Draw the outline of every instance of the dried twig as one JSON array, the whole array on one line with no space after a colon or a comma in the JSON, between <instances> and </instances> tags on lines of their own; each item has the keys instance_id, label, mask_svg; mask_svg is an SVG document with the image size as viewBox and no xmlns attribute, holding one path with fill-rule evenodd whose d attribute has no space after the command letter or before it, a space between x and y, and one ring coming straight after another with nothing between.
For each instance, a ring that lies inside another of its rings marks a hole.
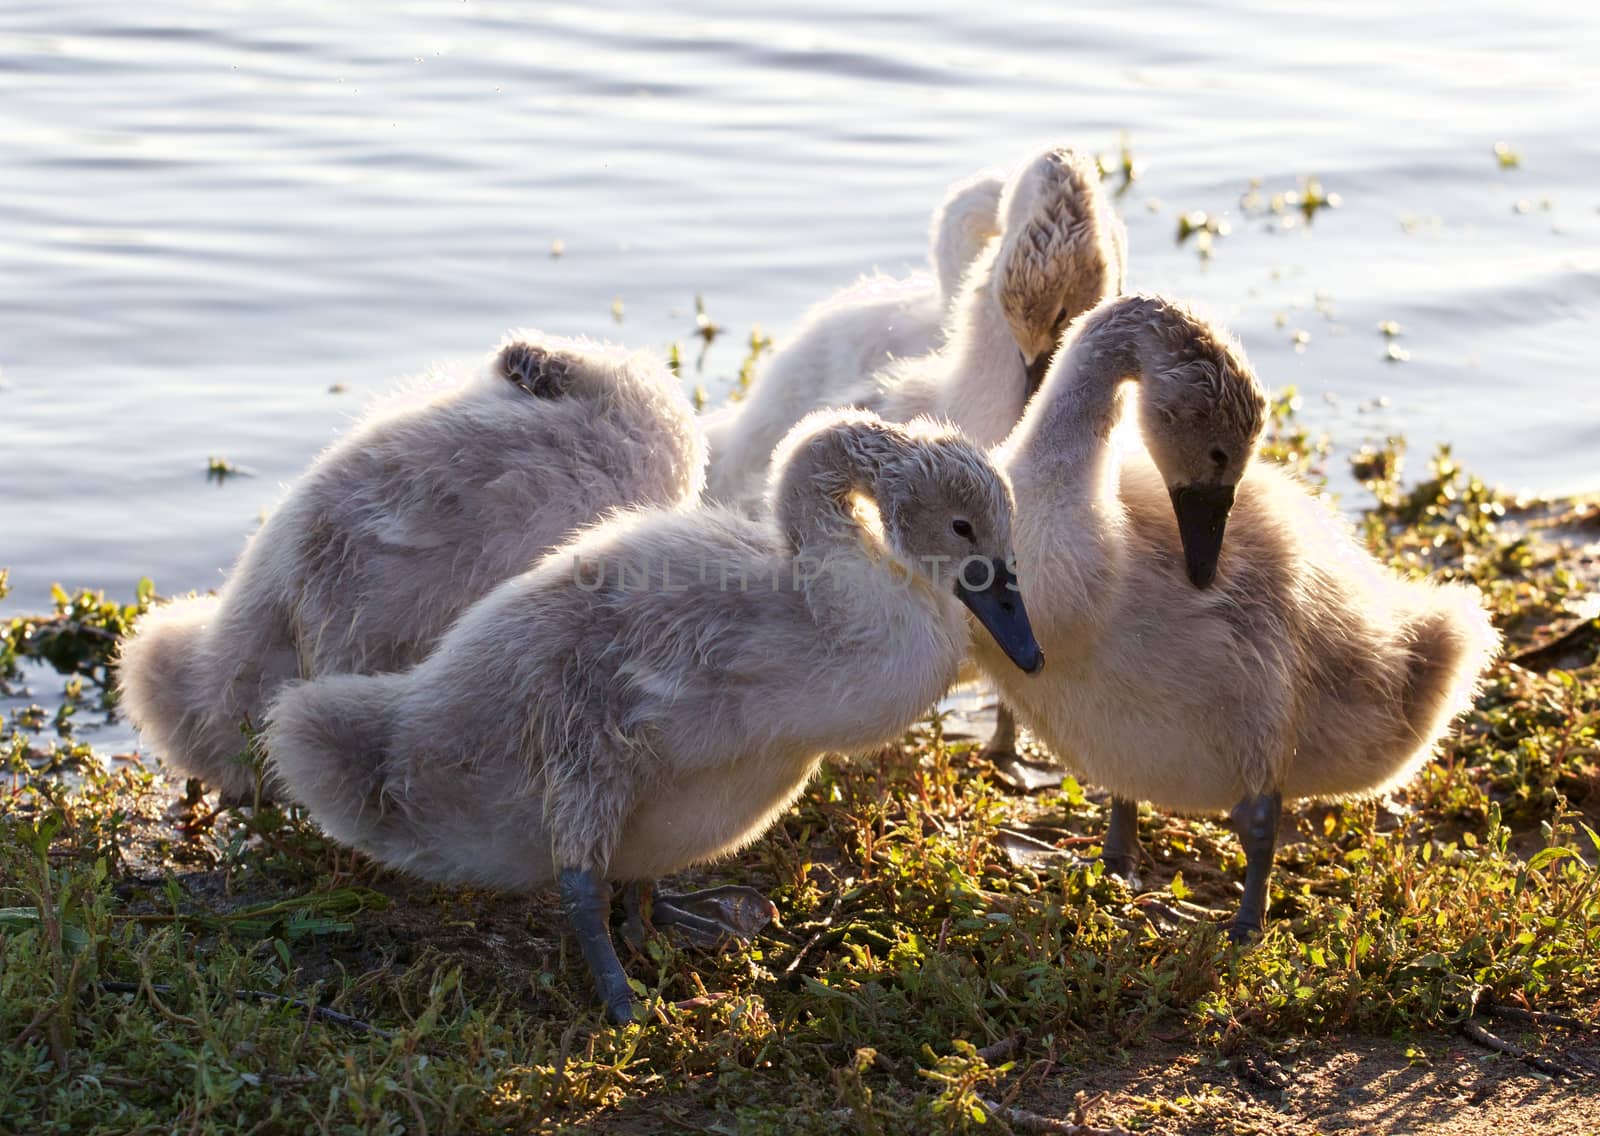
<instances>
[{"instance_id":1,"label":"dried twig","mask_svg":"<svg viewBox=\"0 0 1600 1136\"><path fill-rule=\"evenodd\" d=\"M1461 1021L1460 1030L1468 1039L1485 1048L1511 1056L1550 1076L1576 1080L1587 1078L1588 1074L1532 1053L1522 1046L1493 1034L1469 1018Z\"/></svg>"},{"instance_id":2,"label":"dried twig","mask_svg":"<svg viewBox=\"0 0 1600 1136\"><path fill-rule=\"evenodd\" d=\"M680 1011L690 1011L710 1008L732 997L730 992L720 991L718 992L706 992L692 997L667 1004Z\"/></svg>"},{"instance_id":3,"label":"dried twig","mask_svg":"<svg viewBox=\"0 0 1600 1136\"><path fill-rule=\"evenodd\" d=\"M1555 1026L1589 1032L1600 1032L1600 1024L1588 1022L1573 1016L1544 1011L1535 1011L1496 1002L1486 1002L1481 1004L1481 1008L1491 1016L1500 1017L1536 1025Z\"/></svg>"},{"instance_id":4,"label":"dried twig","mask_svg":"<svg viewBox=\"0 0 1600 1136\"><path fill-rule=\"evenodd\" d=\"M1140 909L1170 923L1178 926L1195 924L1201 921L1200 917L1181 910L1177 907L1162 900L1154 894L1137 896L1133 903Z\"/></svg>"},{"instance_id":5,"label":"dried twig","mask_svg":"<svg viewBox=\"0 0 1600 1136\"><path fill-rule=\"evenodd\" d=\"M985 1110L1019 1132L1049 1136L1132 1136L1127 1130L1120 1128L1100 1128L1073 1121L1048 1117L1024 1110L1007 1107L983 1097L978 1097L979 1102Z\"/></svg>"},{"instance_id":6,"label":"dried twig","mask_svg":"<svg viewBox=\"0 0 1600 1136\"><path fill-rule=\"evenodd\" d=\"M330 1008L266 991L242 989L231 991L232 997L238 1000L270 1002L305 1012L312 1016L337 1025L385 1039L390 1039L394 1036L391 1032ZM146 984L115 981L96 982L96 988L102 992L116 994L139 994L147 989ZM152 984L147 987L153 999L158 995L172 995L172 986Z\"/></svg>"},{"instance_id":7,"label":"dried twig","mask_svg":"<svg viewBox=\"0 0 1600 1136\"><path fill-rule=\"evenodd\" d=\"M783 970L783 976L787 978L795 975L801 963L809 952L829 934L842 905L843 895L836 896L830 911L821 922L816 931L800 948Z\"/></svg>"}]
</instances>

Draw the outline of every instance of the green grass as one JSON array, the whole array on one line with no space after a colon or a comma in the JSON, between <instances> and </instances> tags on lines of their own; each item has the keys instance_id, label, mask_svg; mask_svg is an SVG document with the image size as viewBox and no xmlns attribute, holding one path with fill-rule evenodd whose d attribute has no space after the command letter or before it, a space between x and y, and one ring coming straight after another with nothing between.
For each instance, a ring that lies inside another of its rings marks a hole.
<instances>
[{"instance_id":1,"label":"green grass","mask_svg":"<svg viewBox=\"0 0 1600 1136\"><path fill-rule=\"evenodd\" d=\"M1421 485L1401 484L1398 442L1358 453L1355 468L1374 496L1363 529L1373 548L1404 570L1473 579L1484 588L1510 647L1471 715L1398 803L1305 808L1295 813L1278 858L1269 931L1249 950L1230 946L1212 922L1232 905L1244 865L1231 835L1213 822L1145 814L1140 833L1153 864L1138 895L1093 862L1106 810L1078 784L1031 799L1004 794L968 739L949 739L939 718L884 752L832 764L766 839L705 878L758 883L773 895L785 923L751 945L712 955L653 938L624 960L650 1007L645 1025L617 1030L602 1025L552 895L500 897L408 883L327 842L300 816L275 809L229 810L135 762L105 760L74 740L73 719L45 712L6 725L0 819L0 1132L413 1132L547 1130L869 1133L1005 1131L982 1100L1027 1099L1055 1069L1109 1062L1149 1044L1177 1045L1215 1065L1252 1051L1290 1060L1307 1037L1431 1038L1490 1003L1593 1017L1600 992L1600 673L1595 636L1567 608L1594 583L1554 534L1560 522L1594 524L1592 513L1514 502L1482 486L1441 450ZM0 637L0 673L14 685L20 660L47 659L68 675L69 703L100 700L113 643L151 591L126 606L60 592L53 616L11 622ZM1003 830L1043 819L1082 862L1017 868L1001 848ZM1329 449L1294 422L1292 392L1280 404L1272 454L1316 476ZM1090 1117L1143 1130L1197 1104L1173 1097ZM381 1033L309 1013L311 1005L340 1010Z\"/></svg>"}]
</instances>

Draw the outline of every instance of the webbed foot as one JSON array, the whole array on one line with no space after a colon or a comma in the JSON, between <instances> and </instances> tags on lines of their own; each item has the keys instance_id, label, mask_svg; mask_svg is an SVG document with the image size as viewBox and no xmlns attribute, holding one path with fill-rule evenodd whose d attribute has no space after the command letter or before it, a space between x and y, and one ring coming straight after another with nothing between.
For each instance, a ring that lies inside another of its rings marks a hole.
<instances>
[{"instance_id":1,"label":"webbed foot","mask_svg":"<svg viewBox=\"0 0 1600 1136\"><path fill-rule=\"evenodd\" d=\"M1083 859L1068 850L1057 846L1062 839L1072 834L1060 823L1034 822L1003 825L996 835L996 844L1014 867L1020 867L1035 871L1044 871L1054 865L1083 866Z\"/></svg>"},{"instance_id":2,"label":"webbed foot","mask_svg":"<svg viewBox=\"0 0 1600 1136\"><path fill-rule=\"evenodd\" d=\"M1260 936L1264 928L1260 922L1248 922L1240 915L1228 923L1226 931L1228 938L1234 943L1240 945L1248 944Z\"/></svg>"},{"instance_id":3,"label":"webbed foot","mask_svg":"<svg viewBox=\"0 0 1600 1136\"><path fill-rule=\"evenodd\" d=\"M735 885L726 885L680 895L654 892L650 884L631 884L625 893L626 920L624 933L633 941L642 940L645 923L659 929L672 928L681 936L697 946L715 949L732 939L751 939L777 917L777 910L770 900L756 889Z\"/></svg>"}]
</instances>

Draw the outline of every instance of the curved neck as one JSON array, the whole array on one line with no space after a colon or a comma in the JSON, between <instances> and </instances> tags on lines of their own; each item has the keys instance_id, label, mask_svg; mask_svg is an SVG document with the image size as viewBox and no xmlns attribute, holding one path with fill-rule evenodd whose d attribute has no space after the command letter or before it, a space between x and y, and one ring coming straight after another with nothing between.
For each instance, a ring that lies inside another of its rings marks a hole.
<instances>
[{"instance_id":1,"label":"curved neck","mask_svg":"<svg viewBox=\"0 0 1600 1136\"><path fill-rule=\"evenodd\" d=\"M1140 328L1119 317L1124 307L1116 304L1086 317L1082 326L1065 346L1019 428L1005 444L1008 454L1034 471L1048 464L1054 478L1064 477L1080 486L1102 480L1111 457L1110 436L1122 418L1126 383L1143 377Z\"/></svg>"},{"instance_id":2,"label":"curved neck","mask_svg":"<svg viewBox=\"0 0 1600 1136\"><path fill-rule=\"evenodd\" d=\"M773 514L795 563L794 579L813 617L848 642L861 635L880 636L885 626L904 619L886 613L908 602L922 607L934 602L947 622L962 626L961 610L952 590L944 603L931 598L937 590L919 568L901 558L894 549L897 493L885 484L884 468L904 444L904 434L878 419L831 427L807 439L784 463L773 496ZM877 506L888 541L868 530L857 510L857 496L869 497Z\"/></svg>"},{"instance_id":3,"label":"curved neck","mask_svg":"<svg viewBox=\"0 0 1600 1136\"><path fill-rule=\"evenodd\" d=\"M939 286L941 300L948 304L959 295L963 280L968 270L970 249L954 218L947 215L937 233L933 260Z\"/></svg>"},{"instance_id":4,"label":"curved neck","mask_svg":"<svg viewBox=\"0 0 1600 1136\"><path fill-rule=\"evenodd\" d=\"M1015 427L1028 404L1028 375L1017 341L998 299L993 264L967 306L967 323L954 343L957 349L950 361L953 369L945 385L944 411L980 446L991 447L1000 443Z\"/></svg>"},{"instance_id":5,"label":"curved neck","mask_svg":"<svg viewBox=\"0 0 1600 1136\"><path fill-rule=\"evenodd\" d=\"M1051 369L1020 424L996 454L1012 479L1017 502L1016 549L1025 598L1036 625L1050 628L1050 649L1088 658L1118 605L1115 597L1126 578L1125 516L1120 496L1120 458L1110 438L1121 418L1128 381L1142 377L1136 333L1101 318L1103 311L1086 317Z\"/></svg>"},{"instance_id":6,"label":"curved neck","mask_svg":"<svg viewBox=\"0 0 1600 1136\"><path fill-rule=\"evenodd\" d=\"M993 241L974 262L946 326L946 344L933 358L933 373L921 367L889 371L884 410L896 420L927 412L954 422L973 441L986 448L999 444L1014 428L1027 403L1027 375L1013 333L998 300L996 284L999 241Z\"/></svg>"},{"instance_id":7,"label":"curved neck","mask_svg":"<svg viewBox=\"0 0 1600 1136\"><path fill-rule=\"evenodd\" d=\"M791 552L797 554L823 546L835 546L842 542L858 542L866 535L855 512L854 497L861 493L877 499L883 449L889 433L881 423L862 422L824 430L805 440L785 461L773 494L773 515Z\"/></svg>"},{"instance_id":8,"label":"curved neck","mask_svg":"<svg viewBox=\"0 0 1600 1136\"><path fill-rule=\"evenodd\" d=\"M895 514L916 480L910 435L875 418L840 421L802 439L782 457L772 492L773 515L789 551L792 584L779 584L808 615L816 646L809 649L833 682L849 685L847 702L815 708L811 716L824 724L832 713L859 732L862 722L873 721L895 733L956 679L968 639L965 610L953 587L940 589L929 574L894 550ZM882 542L855 512L857 495L876 501L890 540Z\"/></svg>"}]
</instances>

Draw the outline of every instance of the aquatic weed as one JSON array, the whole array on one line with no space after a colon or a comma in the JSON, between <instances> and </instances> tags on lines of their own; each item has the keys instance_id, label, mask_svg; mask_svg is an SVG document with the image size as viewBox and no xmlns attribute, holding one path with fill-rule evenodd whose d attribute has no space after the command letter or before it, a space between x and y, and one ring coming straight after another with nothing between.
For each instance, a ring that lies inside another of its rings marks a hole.
<instances>
[{"instance_id":1,"label":"aquatic weed","mask_svg":"<svg viewBox=\"0 0 1600 1136\"><path fill-rule=\"evenodd\" d=\"M221 457L213 456L208 459L206 475L208 482L215 481L220 487L229 477L246 476L251 472L244 467L236 465Z\"/></svg>"}]
</instances>

